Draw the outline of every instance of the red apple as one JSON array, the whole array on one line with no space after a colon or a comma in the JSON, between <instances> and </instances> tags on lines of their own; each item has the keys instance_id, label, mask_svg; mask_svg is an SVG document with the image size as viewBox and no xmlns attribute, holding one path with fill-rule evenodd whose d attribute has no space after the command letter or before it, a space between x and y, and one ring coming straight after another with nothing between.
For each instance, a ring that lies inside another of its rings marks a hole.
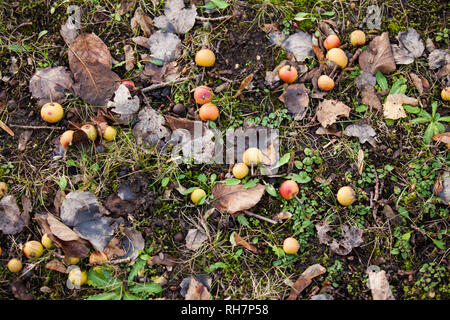
<instances>
[{"instance_id":1,"label":"red apple","mask_svg":"<svg viewBox=\"0 0 450 320\"><path fill-rule=\"evenodd\" d=\"M295 67L287 65L280 68L279 72L279 76L281 80L287 83L291 83L295 81L297 79L298 75L298 73Z\"/></svg>"},{"instance_id":2,"label":"red apple","mask_svg":"<svg viewBox=\"0 0 450 320\"><path fill-rule=\"evenodd\" d=\"M120 83L124 85L130 90L128 91L131 91L135 90L135 85L133 81L129 80L125 80Z\"/></svg>"},{"instance_id":3,"label":"red apple","mask_svg":"<svg viewBox=\"0 0 450 320\"><path fill-rule=\"evenodd\" d=\"M214 97L214 93L213 93L212 89L206 86L199 86L201 87L197 87L194 91L194 100L199 104L203 104L211 102L213 97Z\"/></svg>"},{"instance_id":4,"label":"red apple","mask_svg":"<svg viewBox=\"0 0 450 320\"><path fill-rule=\"evenodd\" d=\"M289 200L293 198L294 198L294 196L298 194L299 190L298 184L295 181L291 180L287 180L283 182L280 187L280 193L283 198Z\"/></svg>"},{"instance_id":5,"label":"red apple","mask_svg":"<svg viewBox=\"0 0 450 320\"><path fill-rule=\"evenodd\" d=\"M335 35L330 35L324 40L323 44L325 48L325 49L329 50L333 48L337 48L340 44L340 39Z\"/></svg>"}]
</instances>

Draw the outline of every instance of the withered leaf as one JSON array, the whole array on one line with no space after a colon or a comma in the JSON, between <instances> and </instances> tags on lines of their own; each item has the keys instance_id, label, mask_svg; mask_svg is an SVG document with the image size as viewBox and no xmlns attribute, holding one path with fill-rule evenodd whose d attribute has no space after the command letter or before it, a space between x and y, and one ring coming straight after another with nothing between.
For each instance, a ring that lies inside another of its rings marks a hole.
<instances>
[{"instance_id":1,"label":"withered leaf","mask_svg":"<svg viewBox=\"0 0 450 320\"><path fill-rule=\"evenodd\" d=\"M67 269L65 265L59 260L58 259L54 259L50 261L45 265L46 269L53 270L62 273L66 273Z\"/></svg>"},{"instance_id":2,"label":"withered leaf","mask_svg":"<svg viewBox=\"0 0 450 320\"><path fill-rule=\"evenodd\" d=\"M132 41L138 45L144 47L148 49L150 49L150 47L149 42L148 44L149 39L148 37L139 36L131 38Z\"/></svg>"},{"instance_id":3,"label":"withered leaf","mask_svg":"<svg viewBox=\"0 0 450 320\"><path fill-rule=\"evenodd\" d=\"M406 31L400 31L397 36L398 42L399 40L399 45L392 46L393 51L394 59L397 64L409 64L422 55L425 49L425 45L424 41L420 37L420 36L415 29L410 28Z\"/></svg>"},{"instance_id":4,"label":"withered leaf","mask_svg":"<svg viewBox=\"0 0 450 320\"><path fill-rule=\"evenodd\" d=\"M125 59L126 65L125 63L125 68L127 71L131 71L134 67L136 60L134 56L134 52L132 47L129 45L125 45L124 48Z\"/></svg>"},{"instance_id":5,"label":"withered leaf","mask_svg":"<svg viewBox=\"0 0 450 320\"><path fill-rule=\"evenodd\" d=\"M323 135L333 135L339 137L343 136L342 135L342 131L335 128L325 128L321 126L315 131L316 134Z\"/></svg>"},{"instance_id":6,"label":"withered leaf","mask_svg":"<svg viewBox=\"0 0 450 320\"><path fill-rule=\"evenodd\" d=\"M383 73L390 73L396 70L396 66L391 47L389 40L389 36L387 32L385 32L381 35L376 37L371 41L366 50L361 53L359 57L359 62L361 69L374 75L377 71L381 71Z\"/></svg>"},{"instance_id":7,"label":"withered leaf","mask_svg":"<svg viewBox=\"0 0 450 320\"><path fill-rule=\"evenodd\" d=\"M284 102L286 107L294 117L295 120L300 120L304 118L307 109L309 105L309 101L308 90L303 83L299 84L292 84L287 87L279 99Z\"/></svg>"},{"instance_id":8,"label":"withered leaf","mask_svg":"<svg viewBox=\"0 0 450 320\"><path fill-rule=\"evenodd\" d=\"M447 148L450 148L450 132L443 132L445 133L440 133L435 135L432 137L433 141L445 143L447 146Z\"/></svg>"},{"instance_id":9,"label":"withered leaf","mask_svg":"<svg viewBox=\"0 0 450 320\"><path fill-rule=\"evenodd\" d=\"M185 8L184 1L182 0L168 0L165 5L164 10L165 15L159 16L155 18L155 26L170 33L185 34L194 26L197 15L196 7L193 4L191 8Z\"/></svg>"},{"instance_id":10,"label":"withered leaf","mask_svg":"<svg viewBox=\"0 0 450 320\"><path fill-rule=\"evenodd\" d=\"M137 0L121 0L120 7L118 10L118 14L121 15L133 10L136 5Z\"/></svg>"},{"instance_id":11,"label":"withered leaf","mask_svg":"<svg viewBox=\"0 0 450 320\"><path fill-rule=\"evenodd\" d=\"M332 251L340 255L345 255L349 254L354 247L358 247L363 243L362 236L363 230L357 227L351 227L351 228L346 225L341 226L342 233L343 235L343 239L337 240L326 234L333 229L326 223L321 225L317 224L316 227L317 232L320 243L328 245Z\"/></svg>"},{"instance_id":12,"label":"withered leaf","mask_svg":"<svg viewBox=\"0 0 450 320\"><path fill-rule=\"evenodd\" d=\"M176 263L173 258L168 254L162 253L162 252L148 259L147 263L152 266L155 265L162 265L172 267L176 265Z\"/></svg>"},{"instance_id":13,"label":"withered leaf","mask_svg":"<svg viewBox=\"0 0 450 320\"><path fill-rule=\"evenodd\" d=\"M368 142L373 146L375 147L376 143L374 138L376 135L376 133L372 126L368 124L363 121L358 122L350 125L346 127L344 131L344 135L350 136L353 137L358 137L361 144Z\"/></svg>"},{"instance_id":14,"label":"withered leaf","mask_svg":"<svg viewBox=\"0 0 450 320\"><path fill-rule=\"evenodd\" d=\"M110 259L117 257L122 257L126 255L126 253L122 247L122 245L118 238L113 238L109 243L107 247L103 250L103 253Z\"/></svg>"},{"instance_id":15,"label":"withered leaf","mask_svg":"<svg viewBox=\"0 0 450 320\"><path fill-rule=\"evenodd\" d=\"M258 249L253 245L244 240L238 233L234 232L232 234L232 243L236 245L241 246L250 251L254 253L258 253Z\"/></svg>"},{"instance_id":16,"label":"withered leaf","mask_svg":"<svg viewBox=\"0 0 450 320\"><path fill-rule=\"evenodd\" d=\"M252 80L254 75L252 74L251 74L248 76L242 81L240 86L238 90L234 96L233 97L233 98L237 98L242 92L242 91L248 87Z\"/></svg>"},{"instance_id":17,"label":"withered leaf","mask_svg":"<svg viewBox=\"0 0 450 320\"><path fill-rule=\"evenodd\" d=\"M385 118L388 119L396 120L400 118L406 118L406 113L403 107L403 104L407 104L413 106L418 106L418 99L409 97L403 94L391 94L387 96L387 97L383 106L383 113Z\"/></svg>"},{"instance_id":18,"label":"withered leaf","mask_svg":"<svg viewBox=\"0 0 450 320\"><path fill-rule=\"evenodd\" d=\"M5 234L16 234L22 231L22 229L26 226L26 222L24 218L21 214L18 206L17 205L15 197L11 195L5 195L0 200L0 230Z\"/></svg>"},{"instance_id":19,"label":"withered leaf","mask_svg":"<svg viewBox=\"0 0 450 320\"><path fill-rule=\"evenodd\" d=\"M24 283L22 280L16 280L11 283L11 290L13 294L16 299L25 300L34 300L35 298L36 297L28 292Z\"/></svg>"},{"instance_id":20,"label":"withered leaf","mask_svg":"<svg viewBox=\"0 0 450 320\"><path fill-rule=\"evenodd\" d=\"M203 232L197 229L190 229L185 239L186 243L186 247L190 250L191 250L195 251L199 249L208 238L207 237Z\"/></svg>"},{"instance_id":21,"label":"withered leaf","mask_svg":"<svg viewBox=\"0 0 450 320\"><path fill-rule=\"evenodd\" d=\"M185 296L185 300L210 300L210 294L206 286L204 285L200 282L194 277L190 277L189 286Z\"/></svg>"},{"instance_id":22,"label":"withered leaf","mask_svg":"<svg viewBox=\"0 0 450 320\"><path fill-rule=\"evenodd\" d=\"M429 54L428 59L429 68L433 70L444 66L450 64L450 53L442 49L438 49L434 50Z\"/></svg>"},{"instance_id":23,"label":"withered leaf","mask_svg":"<svg viewBox=\"0 0 450 320\"><path fill-rule=\"evenodd\" d=\"M71 74L65 67L59 66L61 67L49 67L38 70L30 79L29 88L34 98L38 99L38 105L41 106L49 102L56 102L61 103L65 101L67 95L72 88L73 82Z\"/></svg>"},{"instance_id":24,"label":"withered leaf","mask_svg":"<svg viewBox=\"0 0 450 320\"><path fill-rule=\"evenodd\" d=\"M325 268L318 264L316 264L307 268L300 276L293 285L289 296L286 300L296 300L298 296L305 288L311 284L313 278L314 278L326 272L326 268Z\"/></svg>"},{"instance_id":25,"label":"withered leaf","mask_svg":"<svg viewBox=\"0 0 450 320\"><path fill-rule=\"evenodd\" d=\"M367 272L368 274L369 285L372 294L373 300L395 300L395 299L391 290L386 276L386 272L384 270L378 271L379 268L373 268L369 267Z\"/></svg>"},{"instance_id":26,"label":"withered leaf","mask_svg":"<svg viewBox=\"0 0 450 320\"><path fill-rule=\"evenodd\" d=\"M365 85L361 93L362 103L369 106L372 110L376 110L379 111L382 109L382 105L380 99L376 93L374 86L369 85Z\"/></svg>"},{"instance_id":27,"label":"withered leaf","mask_svg":"<svg viewBox=\"0 0 450 320\"><path fill-rule=\"evenodd\" d=\"M283 211L279 213L272 218L273 220L279 222L280 224L283 220L287 220L291 218L292 216L293 215L289 212Z\"/></svg>"},{"instance_id":28,"label":"withered leaf","mask_svg":"<svg viewBox=\"0 0 450 320\"><path fill-rule=\"evenodd\" d=\"M319 103L316 113L317 119L321 124L325 128L333 124L341 117L349 117L351 108L347 106L343 103L339 101L335 100L327 100L325 99Z\"/></svg>"},{"instance_id":29,"label":"withered leaf","mask_svg":"<svg viewBox=\"0 0 450 320\"><path fill-rule=\"evenodd\" d=\"M254 187L245 189L242 184L230 186L226 185L222 183L217 183L213 188L212 193L214 196L214 200L213 205L219 212L233 214L237 212L250 209L258 203L262 197L265 191L266 187L262 184L258 184Z\"/></svg>"},{"instance_id":30,"label":"withered leaf","mask_svg":"<svg viewBox=\"0 0 450 320\"><path fill-rule=\"evenodd\" d=\"M132 98L130 91L125 85L121 84L115 92L113 101L109 101L107 104L108 107L113 107L112 110L115 113L119 115L117 121L121 124L128 124L131 122L133 115L139 111L140 104L140 100L137 95Z\"/></svg>"},{"instance_id":31,"label":"withered leaf","mask_svg":"<svg viewBox=\"0 0 450 320\"><path fill-rule=\"evenodd\" d=\"M414 85L417 89L418 90L420 95L421 95L425 92L428 92L430 88L430 85L427 79L422 76L419 76L413 73L411 73L409 74L412 80Z\"/></svg>"},{"instance_id":32,"label":"withered leaf","mask_svg":"<svg viewBox=\"0 0 450 320\"><path fill-rule=\"evenodd\" d=\"M284 39L281 43L281 47L288 52L293 53L296 60L302 62L311 57L315 54L312 47L312 37L310 34L300 31Z\"/></svg>"},{"instance_id":33,"label":"withered leaf","mask_svg":"<svg viewBox=\"0 0 450 320\"><path fill-rule=\"evenodd\" d=\"M139 26L142 31L143 32L145 37L149 37L152 33L152 29L153 23L152 19L144 13L143 9L141 7L137 8L133 17L130 22L132 31L133 31L133 35L137 33L137 27Z\"/></svg>"},{"instance_id":34,"label":"withered leaf","mask_svg":"<svg viewBox=\"0 0 450 320\"><path fill-rule=\"evenodd\" d=\"M151 35L148 41L150 48L151 52L151 56L155 59L161 60L165 63L175 60L177 51L181 44L181 40L176 34L158 31Z\"/></svg>"},{"instance_id":35,"label":"withered leaf","mask_svg":"<svg viewBox=\"0 0 450 320\"><path fill-rule=\"evenodd\" d=\"M145 239L143 238L142 233L137 230L133 228L125 228L124 231L125 236L122 240L122 246L126 253L127 254L125 255L133 260L137 259L140 253L140 251L144 250L145 244Z\"/></svg>"}]
</instances>

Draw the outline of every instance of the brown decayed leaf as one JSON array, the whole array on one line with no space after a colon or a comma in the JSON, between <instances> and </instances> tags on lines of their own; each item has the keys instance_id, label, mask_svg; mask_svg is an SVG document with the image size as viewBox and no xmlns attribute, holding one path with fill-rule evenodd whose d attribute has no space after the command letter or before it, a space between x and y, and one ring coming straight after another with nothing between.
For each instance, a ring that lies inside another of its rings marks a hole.
<instances>
[{"instance_id":1,"label":"brown decayed leaf","mask_svg":"<svg viewBox=\"0 0 450 320\"><path fill-rule=\"evenodd\" d=\"M185 296L186 301L187 300L210 300L210 294L207 288L200 282L195 279L195 277L190 277L190 280L189 287Z\"/></svg>"},{"instance_id":2,"label":"brown decayed leaf","mask_svg":"<svg viewBox=\"0 0 450 320\"><path fill-rule=\"evenodd\" d=\"M359 57L359 62L361 69L367 72L374 74L378 71L381 71L383 73L390 73L396 70L396 66L393 55L391 47L389 40L389 36L387 32L385 32L381 35L376 37L371 41L366 50L363 51Z\"/></svg>"},{"instance_id":3,"label":"brown decayed leaf","mask_svg":"<svg viewBox=\"0 0 450 320\"><path fill-rule=\"evenodd\" d=\"M143 32L145 37L149 37L152 33L153 24L153 20L148 16L146 15L141 7L137 8L133 17L130 22L133 34L136 34L137 30L138 25L142 31Z\"/></svg>"},{"instance_id":4,"label":"brown decayed leaf","mask_svg":"<svg viewBox=\"0 0 450 320\"><path fill-rule=\"evenodd\" d=\"M313 278L314 278L326 272L326 268L325 268L318 264L316 264L309 267L303 272L295 283L294 283L289 296L286 300L296 300L298 296L305 288L311 284Z\"/></svg>"},{"instance_id":5,"label":"brown decayed leaf","mask_svg":"<svg viewBox=\"0 0 450 320\"><path fill-rule=\"evenodd\" d=\"M395 299L391 290L386 276L386 272L383 270L379 271L371 270L368 272L369 284L372 294L373 300L395 300Z\"/></svg>"},{"instance_id":6,"label":"brown decayed leaf","mask_svg":"<svg viewBox=\"0 0 450 320\"><path fill-rule=\"evenodd\" d=\"M16 299L25 300L34 300L35 296L29 293L28 292L24 283L22 280L16 280L11 283L11 290L13 294Z\"/></svg>"},{"instance_id":7,"label":"brown decayed leaf","mask_svg":"<svg viewBox=\"0 0 450 320\"><path fill-rule=\"evenodd\" d=\"M294 117L295 120L299 120L303 119L306 113L306 109L307 109L309 105L309 101L308 90L303 83L295 83L297 84L292 84L287 87L283 93L279 98L280 101L284 102L286 107Z\"/></svg>"},{"instance_id":8,"label":"brown decayed leaf","mask_svg":"<svg viewBox=\"0 0 450 320\"><path fill-rule=\"evenodd\" d=\"M173 258L168 254L163 253L159 253L159 254L152 257L148 259L147 263L152 266L155 265L162 265L172 267L176 265L176 263Z\"/></svg>"},{"instance_id":9,"label":"brown decayed leaf","mask_svg":"<svg viewBox=\"0 0 450 320\"><path fill-rule=\"evenodd\" d=\"M64 67L61 66L57 67L40 69L31 77L29 84L29 88L34 98L38 99L38 105L41 106L49 102L56 102L61 103L66 100L66 95L72 88L73 82L71 73Z\"/></svg>"},{"instance_id":10,"label":"brown decayed leaf","mask_svg":"<svg viewBox=\"0 0 450 320\"><path fill-rule=\"evenodd\" d=\"M232 186L228 186L221 183L217 183L213 188L212 193L214 196L214 201L213 205L219 212L233 214L237 212L250 209L258 203L262 197L265 191L265 186L261 184L257 184L256 186L252 188L244 189L242 184Z\"/></svg>"},{"instance_id":11,"label":"brown decayed leaf","mask_svg":"<svg viewBox=\"0 0 450 320\"><path fill-rule=\"evenodd\" d=\"M406 118L406 113L402 105L407 104L413 106L418 106L418 99L409 97L403 94L391 94L387 96L387 97L383 106L383 113L385 118L388 119L396 120L400 118Z\"/></svg>"},{"instance_id":12,"label":"brown decayed leaf","mask_svg":"<svg viewBox=\"0 0 450 320\"><path fill-rule=\"evenodd\" d=\"M125 61L126 61L125 68L127 71L131 71L134 67L136 60L135 60L133 48L129 45L125 45L124 47Z\"/></svg>"},{"instance_id":13,"label":"brown decayed leaf","mask_svg":"<svg viewBox=\"0 0 450 320\"><path fill-rule=\"evenodd\" d=\"M316 134L323 135L333 135L339 137L343 136L342 135L342 131L335 128L325 128L321 126L315 131Z\"/></svg>"},{"instance_id":14,"label":"brown decayed leaf","mask_svg":"<svg viewBox=\"0 0 450 320\"><path fill-rule=\"evenodd\" d=\"M382 109L382 105L380 100L376 93L375 89L374 87L369 85L365 85L361 93L362 103L369 106L372 110L380 111Z\"/></svg>"},{"instance_id":15,"label":"brown decayed leaf","mask_svg":"<svg viewBox=\"0 0 450 320\"><path fill-rule=\"evenodd\" d=\"M328 245L332 251L340 255L346 255L350 253L354 247L360 246L363 242L362 236L363 230L357 227L351 227L351 228L346 225L342 225L341 229L343 235L343 239L337 240L326 234L333 229L326 223L322 224L323 225L316 224L317 233L320 243Z\"/></svg>"},{"instance_id":16,"label":"brown decayed leaf","mask_svg":"<svg viewBox=\"0 0 450 320\"><path fill-rule=\"evenodd\" d=\"M133 37L131 40L138 45L144 47L148 49L150 49L150 47L149 42L148 44L149 39L148 37L138 36L137 37ZM142 60L144 60L143 58Z\"/></svg>"},{"instance_id":17,"label":"brown decayed leaf","mask_svg":"<svg viewBox=\"0 0 450 320\"><path fill-rule=\"evenodd\" d=\"M233 236L234 243L239 246L241 246L250 251L254 253L258 253L258 249L253 245L244 240L238 233L234 232L232 236Z\"/></svg>"},{"instance_id":18,"label":"brown decayed leaf","mask_svg":"<svg viewBox=\"0 0 450 320\"><path fill-rule=\"evenodd\" d=\"M429 91L430 87L430 85L427 79L422 76L419 76L413 73L411 73L409 74L412 80L414 85L417 89L418 90L420 95L422 95L425 91L425 93Z\"/></svg>"},{"instance_id":19,"label":"brown decayed leaf","mask_svg":"<svg viewBox=\"0 0 450 320\"><path fill-rule=\"evenodd\" d=\"M262 28L261 26L261 30L267 34L275 31L279 31L277 23L272 23L270 24L264 24Z\"/></svg>"},{"instance_id":20,"label":"brown decayed leaf","mask_svg":"<svg viewBox=\"0 0 450 320\"><path fill-rule=\"evenodd\" d=\"M357 167L359 175L361 176L363 171L364 161L364 152L361 148L358 152L357 163Z\"/></svg>"},{"instance_id":21,"label":"brown decayed leaf","mask_svg":"<svg viewBox=\"0 0 450 320\"><path fill-rule=\"evenodd\" d=\"M59 260L58 259L54 259L50 261L45 265L46 269L53 270L62 273L66 273L67 269L65 265Z\"/></svg>"},{"instance_id":22,"label":"brown decayed leaf","mask_svg":"<svg viewBox=\"0 0 450 320\"><path fill-rule=\"evenodd\" d=\"M325 56L323 52L320 48L319 46L313 45L312 47L314 52L316 56L319 61L320 62L325 61Z\"/></svg>"},{"instance_id":23,"label":"brown decayed leaf","mask_svg":"<svg viewBox=\"0 0 450 320\"><path fill-rule=\"evenodd\" d=\"M374 137L376 136L376 133L372 126L368 124L363 120L361 120L357 122L346 127L344 131L344 135L355 137L358 137L361 144L368 142L373 146L377 145L376 144Z\"/></svg>"},{"instance_id":24,"label":"brown decayed leaf","mask_svg":"<svg viewBox=\"0 0 450 320\"><path fill-rule=\"evenodd\" d=\"M2 121L0 119L0 128L7 132L10 135L14 137L15 135L13 131Z\"/></svg>"},{"instance_id":25,"label":"brown decayed leaf","mask_svg":"<svg viewBox=\"0 0 450 320\"><path fill-rule=\"evenodd\" d=\"M121 15L133 10L136 5L137 0L121 0L120 7L118 10L118 14Z\"/></svg>"},{"instance_id":26,"label":"brown decayed leaf","mask_svg":"<svg viewBox=\"0 0 450 320\"><path fill-rule=\"evenodd\" d=\"M445 143L447 146L447 148L450 148L450 132L444 132L446 133L441 133L434 135L432 139L435 141Z\"/></svg>"},{"instance_id":27,"label":"brown decayed leaf","mask_svg":"<svg viewBox=\"0 0 450 320\"><path fill-rule=\"evenodd\" d=\"M5 234L16 234L22 231L23 228L27 225L26 221L26 217L22 216L16 201L15 197L11 195L7 195L0 198L0 230Z\"/></svg>"},{"instance_id":28,"label":"brown decayed leaf","mask_svg":"<svg viewBox=\"0 0 450 320\"><path fill-rule=\"evenodd\" d=\"M316 114L318 120L324 128L325 128L333 124L341 117L349 117L350 111L352 109L341 102L336 100L324 100L319 103Z\"/></svg>"},{"instance_id":29,"label":"brown decayed leaf","mask_svg":"<svg viewBox=\"0 0 450 320\"><path fill-rule=\"evenodd\" d=\"M110 259L117 257L122 257L126 255L126 253L122 247L122 245L118 238L113 238L109 243L107 247L103 250L103 253Z\"/></svg>"},{"instance_id":30,"label":"brown decayed leaf","mask_svg":"<svg viewBox=\"0 0 450 320\"><path fill-rule=\"evenodd\" d=\"M280 224L283 220L287 220L291 218L292 216L293 215L289 212L283 211L279 213L272 218L273 220L279 222Z\"/></svg>"},{"instance_id":31,"label":"brown decayed leaf","mask_svg":"<svg viewBox=\"0 0 450 320\"><path fill-rule=\"evenodd\" d=\"M248 76L242 81L240 86L238 90L234 96L232 97L235 98L236 98L241 94L243 90L247 88L248 84L249 85L252 80L254 75L252 74L251 74Z\"/></svg>"},{"instance_id":32,"label":"brown decayed leaf","mask_svg":"<svg viewBox=\"0 0 450 320\"><path fill-rule=\"evenodd\" d=\"M26 147L26 145L31 137L33 132L32 130L25 130L20 134L19 139L18 147L18 151L24 151Z\"/></svg>"},{"instance_id":33,"label":"brown decayed leaf","mask_svg":"<svg viewBox=\"0 0 450 320\"><path fill-rule=\"evenodd\" d=\"M204 242L208 239L206 235L201 231L197 229L190 229L185 239L187 248L194 251L200 248Z\"/></svg>"}]
</instances>

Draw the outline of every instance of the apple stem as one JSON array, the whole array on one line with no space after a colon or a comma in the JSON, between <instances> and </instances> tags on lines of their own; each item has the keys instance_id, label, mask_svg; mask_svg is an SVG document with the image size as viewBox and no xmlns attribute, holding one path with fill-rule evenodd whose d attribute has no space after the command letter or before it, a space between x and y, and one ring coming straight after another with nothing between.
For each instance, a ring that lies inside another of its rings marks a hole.
<instances>
[{"instance_id":1,"label":"apple stem","mask_svg":"<svg viewBox=\"0 0 450 320\"><path fill-rule=\"evenodd\" d=\"M255 175L254 174L254 165L252 161L251 166L251 176Z\"/></svg>"},{"instance_id":2,"label":"apple stem","mask_svg":"<svg viewBox=\"0 0 450 320\"><path fill-rule=\"evenodd\" d=\"M296 193L294 196L297 201L301 204L303 204L303 201L299 198L298 197Z\"/></svg>"}]
</instances>

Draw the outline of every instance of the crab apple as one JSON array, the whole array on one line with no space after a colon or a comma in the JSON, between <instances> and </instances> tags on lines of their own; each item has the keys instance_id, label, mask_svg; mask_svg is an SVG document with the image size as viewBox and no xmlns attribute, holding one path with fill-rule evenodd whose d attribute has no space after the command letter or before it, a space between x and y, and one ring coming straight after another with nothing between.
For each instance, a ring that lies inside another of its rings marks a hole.
<instances>
[{"instance_id":1,"label":"crab apple","mask_svg":"<svg viewBox=\"0 0 450 320\"><path fill-rule=\"evenodd\" d=\"M201 188L197 188L192 192L190 197L192 202L195 204L197 204L202 198L206 196L206 192L202 189Z\"/></svg>"},{"instance_id":2,"label":"crab apple","mask_svg":"<svg viewBox=\"0 0 450 320\"><path fill-rule=\"evenodd\" d=\"M333 48L327 52L326 57L329 60L334 62L342 68L344 68L347 66L348 60L348 59L345 53L342 49L338 48Z\"/></svg>"},{"instance_id":3,"label":"crab apple","mask_svg":"<svg viewBox=\"0 0 450 320\"><path fill-rule=\"evenodd\" d=\"M204 121L208 120L212 120L213 121L217 119L219 115L219 110L215 104L211 103L207 103L203 105L202 106L199 110L199 115L200 119Z\"/></svg>"},{"instance_id":4,"label":"crab apple","mask_svg":"<svg viewBox=\"0 0 450 320\"><path fill-rule=\"evenodd\" d=\"M366 42L366 37L364 32L360 30L354 30L350 35L350 41L353 46L361 46L365 44Z\"/></svg>"},{"instance_id":5,"label":"crab apple","mask_svg":"<svg viewBox=\"0 0 450 320\"><path fill-rule=\"evenodd\" d=\"M23 248L23 251L26 257L30 259L33 259L38 258L43 255L44 250L42 245L40 242L33 240L26 243L25 244Z\"/></svg>"},{"instance_id":6,"label":"crab apple","mask_svg":"<svg viewBox=\"0 0 450 320\"><path fill-rule=\"evenodd\" d=\"M121 84L126 86L127 87L129 91L131 91L135 90L135 85L133 81L129 80L125 80L121 82Z\"/></svg>"},{"instance_id":7,"label":"crab apple","mask_svg":"<svg viewBox=\"0 0 450 320\"><path fill-rule=\"evenodd\" d=\"M441 98L445 101L450 101L450 87L445 87L447 88L443 88L441 92Z\"/></svg>"},{"instance_id":8,"label":"crab apple","mask_svg":"<svg viewBox=\"0 0 450 320\"><path fill-rule=\"evenodd\" d=\"M291 180L287 180L283 182L280 187L280 193L283 198L289 200L293 198L294 198L294 196L298 194L299 190L298 184L295 181Z\"/></svg>"},{"instance_id":9,"label":"crab apple","mask_svg":"<svg viewBox=\"0 0 450 320\"><path fill-rule=\"evenodd\" d=\"M286 254L295 254L298 252L299 248L299 244L297 240L295 238L289 237L290 238L286 238L283 243L283 249Z\"/></svg>"},{"instance_id":10,"label":"crab apple","mask_svg":"<svg viewBox=\"0 0 450 320\"><path fill-rule=\"evenodd\" d=\"M324 40L323 44L325 48L325 49L329 50L335 48L337 48L340 44L340 40L338 36L336 35L330 35Z\"/></svg>"},{"instance_id":11,"label":"crab apple","mask_svg":"<svg viewBox=\"0 0 450 320\"><path fill-rule=\"evenodd\" d=\"M22 270L23 265L21 261L15 258L14 258L10 260L9 261L7 265L8 270L13 273L16 273Z\"/></svg>"},{"instance_id":12,"label":"crab apple","mask_svg":"<svg viewBox=\"0 0 450 320\"><path fill-rule=\"evenodd\" d=\"M73 136L74 132L73 130L70 130L66 131L61 135L60 140L61 145L66 149L72 144Z\"/></svg>"},{"instance_id":13,"label":"crab apple","mask_svg":"<svg viewBox=\"0 0 450 320\"><path fill-rule=\"evenodd\" d=\"M206 67L210 67L214 65L215 63L215 56L214 52L209 49L202 49L197 52L195 57L195 61L198 66Z\"/></svg>"},{"instance_id":14,"label":"crab apple","mask_svg":"<svg viewBox=\"0 0 450 320\"><path fill-rule=\"evenodd\" d=\"M0 197L5 196L3 195L7 194L8 190L8 185L4 182L0 182Z\"/></svg>"},{"instance_id":15,"label":"crab apple","mask_svg":"<svg viewBox=\"0 0 450 320\"><path fill-rule=\"evenodd\" d=\"M74 285L80 285L78 286L84 285L87 281L88 279L87 274L85 271L81 271L79 268L75 268L70 271L68 277L69 281Z\"/></svg>"},{"instance_id":16,"label":"crab apple","mask_svg":"<svg viewBox=\"0 0 450 320\"><path fill-rule=\"evenodd\" d=\"M64 111L62 107L59 103L52 102L51 102L44 104L41 109L41 118L46 122L50 123L54 123L58 122L63 118L64 112Z\"/></svg>"},{"instance_id":17,"label":"crab apple","mask_svg":"<svg viewBox=\"0 0 450 320\"><path fill-rule=\"evenodd\" d=\"M280 79L286 83L292 83L297 79L298 75L297 69L295 67L288 65L281 67L279 71L279 75Z\"/></svg>"},{"instance_id":18,"label":"crab apple","mask_svg":"<svg viewBox=\"0 0 450 320\"><path fill-rule=\"evenodd\" d=\"M242 157L243 159L243 163L244 163L248 166L254 165L258 165L261 162L262 158L262 152L257 148L250 148L246 150L245 150Z\"/></svg>"},{"instance_id":19,"label":"crab apple","mask_svg":"<svg viewBox=\"0 0 450 320\"><path fill-rule=\"evenodd\" d=\"M42 237L41 240L42 245L47 249L51 249L53 246L53 242L50 238L46 232Z\"/></svg>"},{"instance_id":20,"label":"crab apple","mask_svg":"<svg viewBox=\"0 0 450 320\"><path fill-rule=\"evenodd\" d=\"M317 84L320 89L324 91L329 91L333 89L335 85L334 80L328 76L326 75L321 75L318 79Z\"/></svg>"},{"instance_id":21,"label":"crab apple","mask_svg":"<svg viewBox=\"0 0 450 320\"><path fill-rule=\"evenodd\" d=\"M196 102L197 103L202 105L203 104L211 102L214 96L214 94L211 88L207 86L199 86L201 87L197 87L194 91L194 99Z\"/></svg>"},{"instance_id":22,"label":"crab apple","mask_svg":"<svg viewBox=\"0 0 450 320\"><path fill-rule=\"evenodd\" d=\"M238 163L233 166L232 172L235 178L240 179L241 179L248 175L249 171L249 170L248 166L244 163Z\"/></svg>"},{"instance_id":23,"label":"crab apple","mask_svg":"<svg viewBox=\"0 0 450 320\"><path fill-rule=\"evenodd\" d=\"M117 132L115 128L111 126L107 126L104 132L103 133L103 138L108 141L111 141L115 140L117 133Z\"/></svg>"},{"instance_id":24,"label":"crab apple","mask_svg":"<svg viewBox=\"0 0 450 320\"><path fill-rule=\"evenodd\" d=\"M107 255L103 252L99 251L94 251L96 252L92 252L89 257L89 263L92 264L99 264L104 263L108 261L108 259Z\"/></svg>"},{"instance_id":25,"label":"crab apple","mask_svg":"<svg viewBox=\"0 0 450 320\"><path fill-rule=\"evenodd\" d=\"M65 259L70 265L74 265L79 263L80 262L80 258L76 257L66 257Z\"/></svg>"},{"instance_id":26,"label":"crab apple","mask_svg":"<svg viewBox=\"0 0 450 320\"><path fill-rule=\"evenodd\" d=\"M344 186L339 189L337 193L337 199L340 204L344 206L348 206L352 204L356 199L356 195L352 187L348 186Z\"/></svg>"},{"instance_id":27,"label":"crab apple","mask_svg":"<svg viewBox=\"0 0 450 320\"><path fill-rule=\"evenodd\" d=\"M97 136L97 130L93 125L89 124L86 124L81 127L81 130L85 132L89 140L94 141L96 140Z\"/></svg>"}]
</instances>

